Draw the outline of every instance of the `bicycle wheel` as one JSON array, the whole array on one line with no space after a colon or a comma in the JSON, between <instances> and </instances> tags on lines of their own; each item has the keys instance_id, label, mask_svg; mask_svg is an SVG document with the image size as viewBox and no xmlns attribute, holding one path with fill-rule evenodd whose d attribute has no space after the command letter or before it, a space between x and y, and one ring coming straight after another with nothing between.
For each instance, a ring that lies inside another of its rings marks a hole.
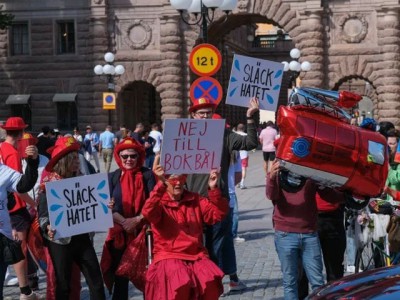
<instances>
[{"instance_id":1,"label":"bicycle wheel","mask_svg":"<svg viewBox=\"0 0 400 300\"><path fill-rule=\"evenodd\" d=\"M357 250L356 256L355 269L355 273L357 273L377 268L381 267L385 265L385 261L383 256L382 254L382 250L379 249L379 246L375 245L374 242L371 242L366 245L362 248Z\"/></svg>"}]
</instances>

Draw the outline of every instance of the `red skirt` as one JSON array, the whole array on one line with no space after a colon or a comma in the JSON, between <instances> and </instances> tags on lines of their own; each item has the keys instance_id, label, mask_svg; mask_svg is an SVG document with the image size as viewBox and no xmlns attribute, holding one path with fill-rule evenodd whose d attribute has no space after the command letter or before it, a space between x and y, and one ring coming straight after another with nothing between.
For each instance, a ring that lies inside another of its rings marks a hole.
<instances>
[{"instance_id":1,"label":"red skirt","mask_svg":"<svg viewBox=\"0 0 400 300\"><path fill-rule=\"evenodd\" d=\"M145 300L171 300L175 299L180 300L216 300L223 292L222 278L224 274L210 259L205 257L196 261L188 261L177 259L165 259L151 265L148 270L146 277Z\"/></svg>"}]
</instances>

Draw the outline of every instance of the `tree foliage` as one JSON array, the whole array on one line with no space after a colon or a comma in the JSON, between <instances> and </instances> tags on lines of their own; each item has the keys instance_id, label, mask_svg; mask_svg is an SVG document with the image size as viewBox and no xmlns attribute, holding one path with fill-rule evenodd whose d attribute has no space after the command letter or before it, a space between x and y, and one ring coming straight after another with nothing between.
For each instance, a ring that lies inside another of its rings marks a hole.
<instances>
[{"instance_id":1,"label":"tree foliage","mask_svg":"<svg viewBox=\"0 0 400 300\"><path fill-rule=\"evenodd\" d=\"M5 13L1 11L0 12L0 28L1 30L5 29L9 26L11 25L13 18L14 20L14 15L13 15L9 13Z\"/></svg>"}]
</instances>

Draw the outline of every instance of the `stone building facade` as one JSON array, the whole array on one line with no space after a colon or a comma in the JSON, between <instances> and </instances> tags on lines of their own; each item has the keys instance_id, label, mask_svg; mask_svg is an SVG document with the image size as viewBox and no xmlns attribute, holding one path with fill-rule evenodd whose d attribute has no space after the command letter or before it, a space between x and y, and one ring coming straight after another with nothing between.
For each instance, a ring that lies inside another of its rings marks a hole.
<instances>
[{"instance_id":1,"label":"stone building facade","mask_svg":"<svg viewBox=\"0 0 400 300\"><path fill-rule=\"evenodd\" d=\"M15 14L15 26L0 32L0 120L19 113L28 119L33 131L39 131L44 124L67 131L75 125L84 126L89 124L102 131L110 119L114 128L123 123L132 128L136 122L160 122L166 118L187 117L190 83L194 78L188 67L188 57L198 37L199 27L186 25L167 0L43 0L39 2L5 0L2 9ZM237 9L225 19L222 13L217 13L215 20L208 28L209 42L217 46L223 55L222 69L216 76L226 91L233 52L278 61L289 60L289 49L295 46L301 50L301 59L312 63L312 71L300 74L301 85L330 89L347 89L353 81L352 89L372 100L373 116L381 121L385 120L400 125L399 115L400 77L399 47L400 43L399 4L397 0L376 1L368 0L239 0ZM125 74L115 79L117 98L117 110L109 112L102 109L102 92L107 91L107 80L93 74L94 65L105 63L103 57L107 51L114 52L116 59L115 63L125 65ZM281 28L290 36L291 40L275 44L273 48L257 48L247 40L248 32L258 23L271 23ZM244 110L221 104L219 110L232 122L240 120ZM281 105L287 98L287 84L281 91Z\"/></svg>"}]
</instances>

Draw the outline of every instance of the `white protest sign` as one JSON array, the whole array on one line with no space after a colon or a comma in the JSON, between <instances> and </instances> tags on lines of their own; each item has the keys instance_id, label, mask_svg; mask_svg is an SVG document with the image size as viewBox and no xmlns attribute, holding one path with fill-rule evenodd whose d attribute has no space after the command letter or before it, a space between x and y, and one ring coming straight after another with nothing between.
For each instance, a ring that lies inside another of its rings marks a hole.
<instances>
[{"instance_id":1,"label":"white protest sign","mask_svg":"<svg viewBox=\"0 0 400 300\"><path fill-rule=\"evenodd\" d=\"M160 164L164 167L166 174L194 174L209 173L212 169L216 169L220 167L221 156L224 132L225 124L225 120L197 119L166 119L164 125L163 140L161 154L161 160Z\"/></svg>"},{"instance_id":2,"label":"white protest sign","mask_svg":"<svg viewBox=\"0 0 400 300\"><path fill-rule=\"evenodd\" d=\"M55 239L96 231L106 231L113 226L112 212L108 207L110 200L108 180L107 174L93 174L95 175L82 176L50 182L46 183L46 193L50 222L51 226L56 230Z\"/></svg>"},{"instance_id":3,"label":"white protest sign","mask_svg":"<svg viewBox=\"0 0 400 300\"><path fill-rule=\"evenodd\" d=\"M227 93L226 104L248 107L250 99L253 97L259 98L259 108L263 110L276 111L277 107L283 74L283 64L281 63L264 60L235 54L233 60L230 79Z\"/></svg>"}]
</instances>

